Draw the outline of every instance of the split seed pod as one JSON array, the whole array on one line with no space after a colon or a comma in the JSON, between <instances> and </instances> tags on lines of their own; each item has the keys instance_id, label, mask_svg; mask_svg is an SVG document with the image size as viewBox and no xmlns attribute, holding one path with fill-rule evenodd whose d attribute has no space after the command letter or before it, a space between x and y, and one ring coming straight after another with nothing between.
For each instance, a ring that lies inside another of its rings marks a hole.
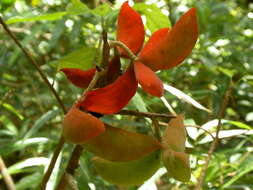
<instances>
[{"instance_id":1,"label":"split seed pod","mask_svg":"<svg viewBox=\"0 0 253 190\"><path fill-rule=\"evenodd\" d=\"M66 140L73 143L78 144L82 144L91 139L95 137L101 133L104 132L105 128L103 122L98 119L90 114L84 112L80 110L76 107L72 107L65 116L63 122L63 135Z\"/></svg>"}]
</instances>

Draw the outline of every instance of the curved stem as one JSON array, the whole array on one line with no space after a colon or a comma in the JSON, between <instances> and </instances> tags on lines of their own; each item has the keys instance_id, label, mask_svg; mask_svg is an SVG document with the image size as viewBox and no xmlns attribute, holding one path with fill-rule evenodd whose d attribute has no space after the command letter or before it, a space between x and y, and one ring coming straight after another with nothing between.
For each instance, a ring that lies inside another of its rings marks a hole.
<instances>
[{"instance_id":1,"label":"curved stem","mask_svg":"<svg viewBox=\"0 0 253 190\"><path fill-rule=\"evenodd\" d=\"M119 41L110 41L110 46L113 47L118 46L125 50L127 53L130 59L133 61L137 60L137 56L135 55L134 54L125 44Z\"/></svg>"},{"instance_id":2,"label":"curved stem","mask_svg":"<svg viewBox=\"0 0 253 190\"><path fill-rule=\"evenodd\" d=\"M225 93L223 100L218 116L218 123L215 138L211 145L210 149L209 149L207 158L205 159L205 163L203 169L202 167L201 173L198 179L198 183L196 185L195 190L201 190L202 186L204 182L205 177L207 168L208 168L209 163L211 160L212 154L213 154L215 150L218 145L219 141L219 133L221 129L221 119L224 117L226 108L230 97L232 92L232 81L230 81L229 85Z\"/></svg>"},{"instance_id":3,"label":"curved stem","mask_svg":"<svg viewBox=\"0 0 253 190\"><path fill-rule=\"evenodd\" d=\"M7 25L0 16L0 23L3 27L6 32L15 43L22 51L31 64L33 65L40 75L42 79L46 84L50 90L52 92L63 112L65 115L67 112L67 110L63 103L58 94L51 83L49 81L46 76L40 68L38 63L36 61L32 56L29 51L25 48L23 46L10 30ZM53 156L49 165L48 169L45 174L42 181L41 186L41 188L42 190L46 188L47 181L48 181L50 177L55 164L61 150L64 144L64 140L63 137L61 137L53 154Z\"/></svg>"}]
</instances>

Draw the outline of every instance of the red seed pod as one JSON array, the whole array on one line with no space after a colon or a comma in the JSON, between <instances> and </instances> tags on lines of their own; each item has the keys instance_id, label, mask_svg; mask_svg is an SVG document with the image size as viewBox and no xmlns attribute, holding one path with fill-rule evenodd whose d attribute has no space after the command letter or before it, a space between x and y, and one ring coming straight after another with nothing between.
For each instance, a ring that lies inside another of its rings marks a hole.
<instances>
[{"instance_id":1,"label":"red seed pod","mask_svg":"<svg viewBox=\"0 0 253 190\"><path fill-rule=\"evenodd\" d=\"M95 117L88 113L86 113L80 110L76 107L72 107L65 116L63 122L63 135L65 139L66 140L73 143L78 144L82 144L91 139L95 137L101 133L104 132L105 128L103 122Z\"/></svg>"}]
</instances>

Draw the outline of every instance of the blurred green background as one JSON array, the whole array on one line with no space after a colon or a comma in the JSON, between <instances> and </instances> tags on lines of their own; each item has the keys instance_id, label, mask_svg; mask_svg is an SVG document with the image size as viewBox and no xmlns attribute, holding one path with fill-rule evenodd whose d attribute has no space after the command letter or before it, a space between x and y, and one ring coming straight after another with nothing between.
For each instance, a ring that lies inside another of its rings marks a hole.
<instances>
[{"instance_id":1,"label":"blurred green background","mask_svg":"<svg viewBox=\"0 0 253 190\"><path fill-rule=\"evenodd\" d=\"M212 132L216 130L218 113L230 81L232 81L232 91L222 124L220 135L221 141L213 156L207 171L203 189L249 190L253 188L253 63L253 2L249 0L193 0L143 1L135 1L134 8L142 14L145 24L147 39L154 30L175 23L178 18L191 7L197 7L200 34L199 39L192 53L180 66L158 74L163 81L195 99L199 103L212 111L208 112L194 107L192 101L188 102L184 99L179 99L180 95L176 92L166 92L164 96L166 100L177 113L184 113L188 132L187 146L191 154L192 177L190 183L180 183L166 176L163 166L158 172L148 183L138 187L125 188L112 185L98 177L90 164L91 154L84 152L81 159L77 177L78 185L81 190L115 190L119 189L140 190L185 190L194 189L199 175L212 140L209 134L193 126L200 126ZM0 154L13 178L18 190L37 189L44 172L44 167L48 165L55 146L61 134L61 122L63 115L55 99L36 71L19 49L1 27L0 34ZM0 0L0 14L17 37L36 59L42 69L61 97L65 105L69 108L82 91L68 82L66 78L58 69L59 65L66 64L66 59L60 59L72 52L85 57L79 66L85 68L91 67L85 60L93 58L93 53L80 54L80 48L93 48L98 46L101 32L101 24L100 15L104 15L107 25L109 40L115 40L115 32L118 9L124 1L82 1L92 10L102 3L105 7L94 13L90 13L75 1L61 0ZM167 106L159 99L148 95L139 88L138 93L126 108L161 113L169 113ZM149 131L149 121L142 118L118 116L106 116L104 120L114 125L144 133ZM52 190L67 163L73 145L67 144L61 153L48 188ZM0 174L0 189L7 189ZM104 4L112 5L109 10Z\"/></svg>"}]
</instances>

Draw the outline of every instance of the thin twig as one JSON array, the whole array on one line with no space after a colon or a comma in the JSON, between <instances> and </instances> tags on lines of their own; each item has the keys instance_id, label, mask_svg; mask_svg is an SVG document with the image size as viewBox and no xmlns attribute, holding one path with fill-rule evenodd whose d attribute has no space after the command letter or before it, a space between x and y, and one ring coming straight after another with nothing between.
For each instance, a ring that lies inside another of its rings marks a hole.
<instances>
[{"instance_id":1,"label":"thin twig","mask_svg":"<svg viewBox=\"0 0 253 190\"><path fill-rule=\"evenodd\" d=\"M46 188L47 183L51 175L53 170L58 157L60 153L65 142L64 138L62 135L59 140L58 144L57 144L55 149L51 160L47 170L44 175L42 181L40 185L40 189L43 190L47 189Z\"/></svg>"},{"instance_id":2,"label":"thin twig","mask_svg":"<svg viewBox=\"0 0 253 190\"><path fill-rule=\"evenodd\" d=\"M218 123L215 138L211 145L210 149L209 149L207 158L205 159L205 163L203 167L199 179L198 177L198 182L196 185L195 190L201 190L205 177L206 171L208 167L209 163L211 160L212 155L214 152L219 142L219 133L221 129L221 119L224 118L226 107L228 103L230 95L231 95L232 89L232 81L230 81L229 85L225 93L223 100L218 116Z\"/></svg>"},{"instance_id":3,"label":"thin twig","mask_svg":"<svg viewBox=\"0 0 253 190\"><path fill-rule=\"evenodd\" d=\"M184 127L192 127L197 128L202 130L208 134L210 135L213 140L215 139L214 135L209 131L205 129L200 126L196 125L187 125ZM163 122L159 122L159 125L167 127L168 125L168 123Z\"/></svg>"},{"instance_id":4,"label":"thin twig","mask_svg":"<svg viewBox=\"0 0 253 190\"><path fill-rule=\"evenodd\" d=\"M41 77L46 84L49 88L55 97L57 101L65 114L67 111L64 105L56 91L53 87L49 81L46 76L40 68L38 64L34 58L32 56L28 50L22 46L22 45L12 32L10 30L7 25L3 20L1 16L0 19L0 23L3 27L3 28L7 34L11 37L16 44L22 51L25 55L26 57L30 62L36 69L39 73Z\"/></svg>"},{"instance_id":5,"label":"thin twig","mask_svg":"<svg viewBox=\"0 0 253 190\"><path fill-rule=\"evenodd\" d=\"M32 56L29 51L25 48L23 46L15 36L10 30L7 25L0 16L0 23L3 27L7 34L12 38L15 43L22 51L30 62L36 69L45 83L53 94L64 113L65 115L67 112L67 110L64 105L58 94L52 85L49 81L46 76L40 68L38 63L36 61ZM63 137L61 137L53 154L53 156L48 168L43 178L41 186L43 190L44 188L45 190L46 184L47 182L50 177L51 173L61 150L64 144L64 140Z\"/></svg>"},{"instance_id":6,"label":"thin twig","mask_svg":"<svg viewBox=\"0 0 253 190\"><path fill-rule=\"evenodd\" d=\"M161 141L161 134L159 125L158 120L154 117L152 118L151 118L153 126L154 126L155 136L160 143Z\"/></svg>"},{"instance_id":7,"label":"thin twig","mask_svg":"<svg viewBox=\"0 0 253 190\"><path fill-rule=\"evenodd\" d=\"M1 156L0 157L0 171L2 176L4 180L8 190L16 190L14 183L12 179L12 178L8 172L4 162Z\"/></svg>"},{"instance_id":8,"label":"thin twig","mask_svg":"<svg viewBox=\"0 0 253 190\"><path fill-rule=\"evenodd\" d=\"M115 114L126 115L130 115L144 117L154 118L158 117L165 118L175 118L175 115L163 114L158 113L146 112L142 112L131 110L122 110L117 113Z\"/></svg>"}]
</instances>

